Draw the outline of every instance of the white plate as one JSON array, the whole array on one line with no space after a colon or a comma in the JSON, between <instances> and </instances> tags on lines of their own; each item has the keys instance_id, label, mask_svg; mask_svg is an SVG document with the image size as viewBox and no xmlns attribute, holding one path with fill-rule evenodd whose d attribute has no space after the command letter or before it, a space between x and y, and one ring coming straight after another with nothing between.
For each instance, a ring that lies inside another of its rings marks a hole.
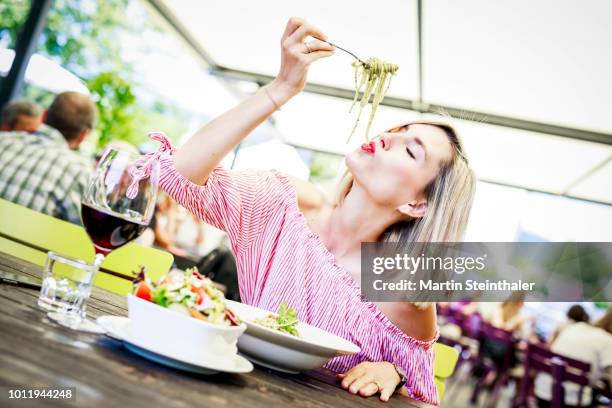
<instances>
[{"instance_id":1,"label":"white plate","mask_svg":"<svg viewBox=\"0 0 612 408\"><path fill-rule=\"evenodd\" d=\"M173 355L172 351L156 349L140 341L129 338L128 329L130 322L129 318L116 316L102 316L97 319L98 325L104 328L108 336L116 339L122 341L127 349L143 357L161 364L182 370L203 374L211 374L219 372L236 373L246 373L253 370L253 366L248 360L237 354L216 356L211 355L204 359L199 361L194 358L190 359Z\"/></svg>"},{"instance_id":2,"label":"white plate","mask_svg":"<svg viewBox=\"0 0 612 408\"><path fill-rule=\"evenodd\" d=\"M293 373L315 369L321 367L333 357L358 353L361 349L354 344L338 336L302 322L298 323L298 331L302 337L297 337L253 323L255 319L264 317L272 312L245 304L226 300L227 305L247 326L246 332L238 338L238 347L241 353L255 363L284 372Z\"/></svg>"}]
</instances>

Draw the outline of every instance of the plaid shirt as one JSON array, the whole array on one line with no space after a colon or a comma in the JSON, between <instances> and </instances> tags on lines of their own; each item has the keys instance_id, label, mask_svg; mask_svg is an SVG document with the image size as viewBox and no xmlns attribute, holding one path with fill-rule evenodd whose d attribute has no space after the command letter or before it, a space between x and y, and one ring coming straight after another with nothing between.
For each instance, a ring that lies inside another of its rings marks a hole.
<instances>
[{"instance_id":1,"label":"plaid shirt","mask_svg":"<svg viewBox=\"0 0 612 408\"><path fill-rule=\"evenodd\" d=\"M62 134L49 126L42 125L38 132L33 133L21 132L0 132L0 198L76 224L81 224L80 211L80 201L93 170L93 163L70 149L68 144Z\"/></svg>"}]
</instances>

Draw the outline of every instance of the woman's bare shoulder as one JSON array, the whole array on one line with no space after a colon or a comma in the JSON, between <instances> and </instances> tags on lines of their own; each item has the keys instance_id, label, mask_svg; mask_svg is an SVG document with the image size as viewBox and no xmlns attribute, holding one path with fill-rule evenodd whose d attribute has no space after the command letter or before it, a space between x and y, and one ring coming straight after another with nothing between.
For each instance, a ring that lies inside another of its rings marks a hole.
<instances>
[{"instance_id":1,"label":"woman's bare shoulder","mask_svg":"<svg viewBox=\"0 0 612 408\"><path fill-rule=\"evenodd\" d=\"M310 212L316 212L321 210L327 203L327 201L324 193L311 182L299 179L295 177L287 175L287 177L295 189L297 193L298 205L301 211L305 213Z\"/></svg>"}]
</instances>

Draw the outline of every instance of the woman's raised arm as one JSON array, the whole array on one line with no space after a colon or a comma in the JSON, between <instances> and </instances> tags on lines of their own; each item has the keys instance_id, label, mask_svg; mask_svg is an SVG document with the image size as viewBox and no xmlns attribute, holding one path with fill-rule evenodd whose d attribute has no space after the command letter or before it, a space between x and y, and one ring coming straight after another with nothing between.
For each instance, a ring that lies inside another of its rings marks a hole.
<instances>
[{"instance_id":1,"label":"woman's raised arm","mask_svg":"<svg viewBox=\"0 0 612 408\"><path fill-rule=\"evenodd\" d=\"M318 39L326 40L326 35L300 18L291 18L288 22L281 40L281 65L279 73L274 80L237 106L210 122L194 134L174 155L174 163L178 171L193 183L203 186L212 171L220 162L237 144L276 110L304 88L310 63L333 54L333 47ZM304 40L308 35L315 38L304 44Z\"/></svg>"}]
</instances>

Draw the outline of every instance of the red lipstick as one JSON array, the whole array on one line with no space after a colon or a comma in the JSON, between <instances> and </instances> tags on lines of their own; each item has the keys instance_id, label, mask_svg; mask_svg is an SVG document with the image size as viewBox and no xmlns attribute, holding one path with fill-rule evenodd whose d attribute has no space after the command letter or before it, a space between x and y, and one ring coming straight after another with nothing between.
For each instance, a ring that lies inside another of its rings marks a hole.
<instances>
[{"instance_id":1,"label":"red lipstick","mask_svg":"<svg viewBox=\"0 0 612 408\"><path fill-rule=\"evenodd\" d=\"M372 154L374 154L376 149L376 146L374 142L370 141L371 142L364 143L361 145L361 149L366 152Z\"/></svg>"}]
</instances>

